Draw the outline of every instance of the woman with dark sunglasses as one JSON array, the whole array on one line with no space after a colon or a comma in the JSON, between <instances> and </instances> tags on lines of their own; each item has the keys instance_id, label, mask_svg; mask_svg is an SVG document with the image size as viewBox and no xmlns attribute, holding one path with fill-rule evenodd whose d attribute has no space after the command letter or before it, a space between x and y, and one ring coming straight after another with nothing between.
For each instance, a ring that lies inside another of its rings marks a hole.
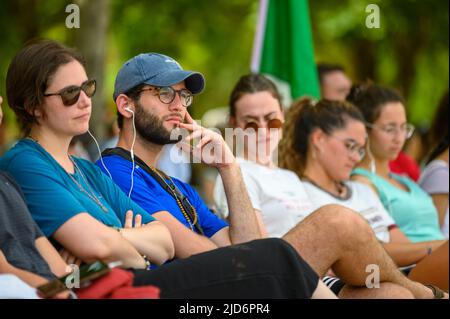
<instances>
[{"instance_id":1,"label":"woman with dark sunglasses","mask_svg":"<svg viewBox=\"0 0 450 319\"><path fill-rule=\"evenodd\" d=\"M277 167L277 147L282 135L282 127L284 120L280 94L272 81L260 74L250 74L241 77L235 86L230 97L230 126L232 126L237 137L235 148L246 186L262 232L265 236L276 237L281 237L313 211L310 201L307 197L301 182L294 173ZM214 196L218 210L223 217L228 217L228 206L221 180L217 179Z\"/></svg>"}]
</instances>

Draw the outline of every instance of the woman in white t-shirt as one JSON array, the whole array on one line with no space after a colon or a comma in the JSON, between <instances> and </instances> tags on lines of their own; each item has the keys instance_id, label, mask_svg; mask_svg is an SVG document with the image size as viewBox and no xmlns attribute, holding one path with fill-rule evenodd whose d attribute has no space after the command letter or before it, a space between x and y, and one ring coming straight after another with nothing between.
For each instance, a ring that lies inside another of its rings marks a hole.
<instances>
[{"instance_id":1,"label":"woman in white t-shirt","mask_svg":"<svg viewBox=\"0 0 450 319\"><path fill-rule=\"evenodd\" d=\"M329 204L339 204L357 211L367 219L380 240L384 242L384 247L399 267L419 263L446 241L433 241L418 243L412 243L394 223L376 195L369 187L361 183L349 181L351 172L356 164L365 156L366 132L363 116L357 108L348 102L323 100L316 102L309 99L301 99L293 104L286 115L287 121L284 128L285 137L280 144L280 166L295 172L301 177L314 209Z\"/></svg>"},{"instance_id":2,"label":"woman in white t-shirt","mask_svg":"<svg viewBox=\"0 0 450 319\"><path fill-rule=\"evenodd\" d=\"M277 164L278 160L278 145L282 135L281 126L284 120L279 93L271 81L262 76L254 74L242 77L231 95L230 104L230 124L235 128L241 128L247 135L247 143L241 148L237 145L237 149L241 151L238 159L250 199L259 219L261 228L269 237L281 237L310 214L323 205L318 205L313 197L308 196L305 188L308 184L303 183L294 171L279 168ZM367 188L359 187L354 190L366 199L360 200L356 206L356 200L340 201L339 204L361 212L370 223L380 241L389 242L389 227L393 227L395 223L386 212L375 196L368 195ZM221 181L217 180L215 191L215 198L218 211L223 217L227 217L227 202Z\"/></svg>"},{"instance_id":3,"label":"woman in white t-shirt","mask_svg":"<svg viewBox=\"0 0 450 319\"><path fill-rule=\"evenodd\" d=\"M276 152L281 135L281 128L284 122L284 118L280 96L274 84L270 80L260 75L253 74L242 77L231 94L230 103L230 123L237 133L237 139L235 147L246 187L253 206L256 212L262 233L270 237L282 237L308 215L313 212L312 205L307 196L302 183L295 173L277 167L277 161ZM225 218L228 214L227 201L220 177L216 182L214 195L218 212Z\"/></svg>"}]
</instances>

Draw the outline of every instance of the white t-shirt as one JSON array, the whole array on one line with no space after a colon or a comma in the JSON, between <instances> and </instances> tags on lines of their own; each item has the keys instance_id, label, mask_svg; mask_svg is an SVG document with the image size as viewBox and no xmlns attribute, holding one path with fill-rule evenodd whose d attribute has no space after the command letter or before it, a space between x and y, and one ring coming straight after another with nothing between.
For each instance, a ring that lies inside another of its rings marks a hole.
<instances>
[{"instance_id":1,"label":"white t-shirt","mask_svg":"<svg viewBox=\"0 0 450 319\"><path fill-rule=\"evenodd\" d=\"M313 211L313 206L306 193L303 184L295 173L288 170L277 168L270 168L248 161L238 158L242 173L253 208L261 212L264 224L270 237L281 237L306 217ZM222 181L219 177L216 181L214 196L218 211L225 219L228 215L228 206L223 187Z\"/></svg>"},{"instance_id":2,"label":"white t-shirt","mask_svg":"<svg viewBox=\"0 0 450 319\"><path fill-rule=\"evenodd\" d=\"M350 190L346 199L339 198L316 186L307 180L303 180L304 186L313 204L315 209L328 204L338 204L351 209L359 213L367 220L374 231L378 239L383 242L389 242L390 238L389 231L390 227L395 226L395 222L385 209L379 199L370 187L361 183L350 181L345 183Z\"/></svg>"}]
</instances>

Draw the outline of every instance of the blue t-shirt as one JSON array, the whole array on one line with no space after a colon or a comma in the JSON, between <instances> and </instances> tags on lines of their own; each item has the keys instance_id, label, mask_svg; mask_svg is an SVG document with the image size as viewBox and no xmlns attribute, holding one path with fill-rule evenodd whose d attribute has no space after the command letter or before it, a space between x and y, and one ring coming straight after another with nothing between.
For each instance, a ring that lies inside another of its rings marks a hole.
<instances>
[{"instance_id":1,"label":"blue t-shirt","mask_svg":"<svg viewBox=\"0 0 450 319\"><path fill-rule=\"evenodd\" d=\"M136 165L134 173L133 188L131 198L149 213L152 214L162 211L167 211L188 228L191 228L183 214L176 201L154 178L143 169ZM210 211L198 194L189 184L184 183L177 179L172 178L173 182L188 199L197 212L199 222L204 232L205 236L210 237L223 228L229 226L226 222L218 217ZM130 192L132 166L131 162L118 155L103 156L103 162L110 172L113 179L126 194ZM107 174L100 160L95 163Z\"/></svg>"},{"instance_id":2,"label":"blue t-shirt","mask_svg":"<svg viewBox=\"0 0 450 319\"><path fill-rule=\"evenodd\" d=\"M93 217L107 226L114 227L123 227L127 210L131 210L136 214L142 215L143 225L155 219L144 211L144 210L131 200L106 176L91 162L73 157L77 167L81 170L82 174L77 170L72 176L82 187L84 191L79 187L69 175L53 158L50 154L37 143L29 139L25 139L20 141L0 159L0 169L8 172L19 184L25 196L26 201L33 218L46 236L51 237L55 231L67 221L79 213L87 212ZM102 208L93 198L92 191L107 210L106 213Z\"/></svg>"}]
</instances>

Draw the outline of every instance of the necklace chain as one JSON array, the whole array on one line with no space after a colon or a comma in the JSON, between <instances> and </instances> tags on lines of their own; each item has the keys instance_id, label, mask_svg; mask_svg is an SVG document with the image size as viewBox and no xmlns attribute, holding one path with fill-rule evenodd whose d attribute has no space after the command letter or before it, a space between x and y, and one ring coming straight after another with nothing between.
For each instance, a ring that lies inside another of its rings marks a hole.
<instances>
[{"instance_id":1,"label":"necklace chain","mask_svg":"<svg viewBox=\"0 0 450 319\"><path fill-rule=\"evenodd\" d=\"M75 173L78 171L85 184L86 184L89 189L89 192L83 187L81 183L76 180L72 174L68 173L64 168L64 170L74 183L77 185L81 192L85 193L88 197L92 200L106 213L108 213L108 208L104 206L102 202L98 199L84 175L82 171L77 165L76 163L70 155L68 155L69 159L74 166ZM38 140L31 136L31 134L26 137L38 144L40 144Z\"/></svg>"},{"instance_id":2,"label":"necklace chain","mask_svg":"<svg viewBox=\"0 0 450 319\"><path fill-rule=\"evenodd\" d=\"M95 202L105 213L108 213L108 209L103 205L99 198L98 198L85 177L82 171L78 166L71 156L69 154L69 159L73 164L76 172L78 171L82 179L87 186L89 190L89 192L84 188L82 184L75 179L75 177L68 173L69 176L79 188L79 189Z\"/></svg>"},{"instance_id":3,"label":"necklace chain","mask_svg":"<svg viewBox=\"0 0 450 319\"><path fill-rule=\"evenodd\" d=\"M336 192L337 190L337 197L341 198L342 200L345 196L343 195L347 188L345 184L341 182L334 181L335 189ZM312 184L321 189L326 191L327 192L333 194L336 198L336 195L322 187L318 184L314 182L314 180L305 175L304 174L302 178L308 181Z\"/></svg>"}]
</instances>

